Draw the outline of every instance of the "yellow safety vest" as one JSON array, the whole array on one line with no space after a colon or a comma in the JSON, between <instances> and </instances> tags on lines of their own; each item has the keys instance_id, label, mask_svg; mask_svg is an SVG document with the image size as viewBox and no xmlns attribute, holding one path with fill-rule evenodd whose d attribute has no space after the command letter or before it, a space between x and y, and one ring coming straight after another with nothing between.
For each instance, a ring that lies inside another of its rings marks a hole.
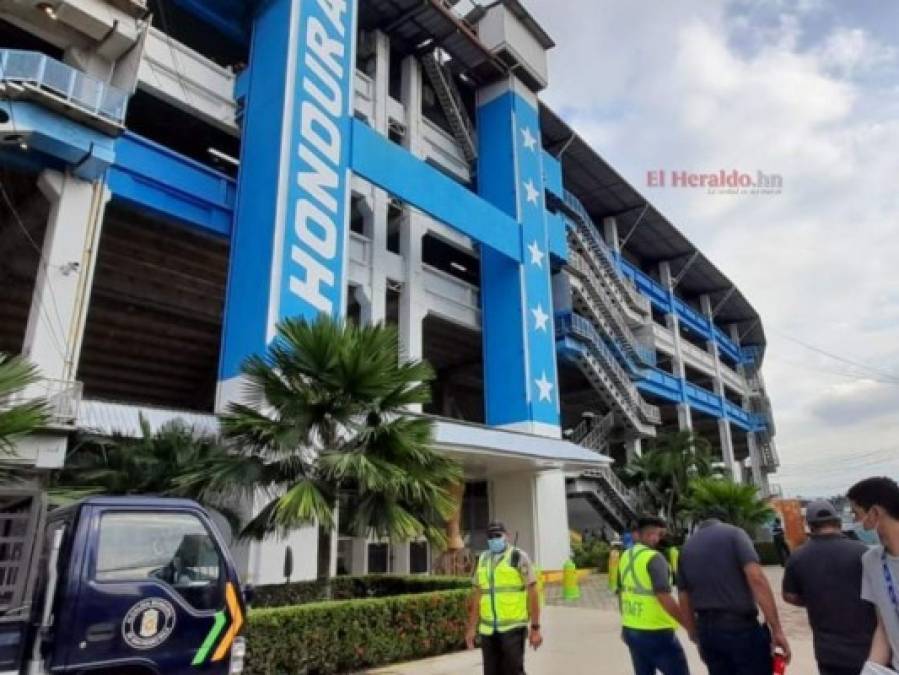
<instances>
[{"instance_id":1,"label":"yellow safety vest","mask_svg":"<svg viewBox=\"0 0 899 675\"><path fill-rule=\"evenodd\" d=\"M650 562L658 552L640 543L622 554L618 570L621 605L622 623L624 627L647 631L676 629L678 625L677 621L669 615L657 598L652 586L652 582L648 567Z\"/></svg>"},{"instance_id":2,"label":"yellow safety vest","mask_svg":"<svg viewBox=\"0 0 899 675\"><path fill-rule=\"evenodd\" d=\"M518 570L510 563L515 548L509 545L506 551L498 561L495 566L491 564L491 555L489 551L481 554L478 564L477 577L479 587L481 591L479 633L483 635L491 635L495 632L504 632L517 628L527 626L528 616L526 581Z\"/></svg>"}]
</instances>

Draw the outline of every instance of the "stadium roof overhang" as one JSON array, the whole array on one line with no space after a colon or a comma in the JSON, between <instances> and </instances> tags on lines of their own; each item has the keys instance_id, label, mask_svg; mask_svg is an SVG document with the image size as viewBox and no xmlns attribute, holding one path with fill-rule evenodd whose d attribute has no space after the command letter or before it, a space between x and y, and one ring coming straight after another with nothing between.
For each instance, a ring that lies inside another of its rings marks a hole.
<instances>
[{"instance_id":1,"label":"stadium roof overhang","mask_svg":"<svg viewBox=\"0 0 899 675\"><path fill-rule=\"evenodd\" d=\"M359 5L359 24L364 30L379 29L390 36L392 46L406 53L420 53L439 47L452 57L452 68L459 72L463 72L476 83L483 84L497 79L509 71L480 41L473 26L452 10L459 0L367 0Z\"/></svg>"},{"instance_id":2,"label":"stadium roof overhang","mask_svg":"<svg viewBox=\"0 0 899 675\"><path fill-rule=\"evenodd\" d=\"M688 297L709 294L713 307L718 307L715 319L720 324L737 323L741 336L741 344L765 346L766 340L763 327L757 312L730 280L707 258L661 213L642 195L625 180L552 110L541 103L540 114L544 148L556 157L560 154L566 188L578 198L597 223L607 216L616 216L622 237L627 236L626 250L634 255L644 264L670 261L673 276L679 277L678 290L682 296Z\"/></svg>"}]
</instances>

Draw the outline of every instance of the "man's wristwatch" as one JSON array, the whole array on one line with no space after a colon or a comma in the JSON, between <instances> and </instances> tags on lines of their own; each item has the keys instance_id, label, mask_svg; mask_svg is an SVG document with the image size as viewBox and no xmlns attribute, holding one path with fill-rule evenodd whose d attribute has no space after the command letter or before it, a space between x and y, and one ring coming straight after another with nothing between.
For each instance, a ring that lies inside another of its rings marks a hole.
<instances>
[{"instance_id":1,"label":"man's wristwatch","mask_svg":"<svg viewBox=\"0 0 899 675\"><path fill-rule=\"evenodd\" d=\"M531 624L530 628L533 630L540 630L540 624Z\"/></svg>"}]
</instances>

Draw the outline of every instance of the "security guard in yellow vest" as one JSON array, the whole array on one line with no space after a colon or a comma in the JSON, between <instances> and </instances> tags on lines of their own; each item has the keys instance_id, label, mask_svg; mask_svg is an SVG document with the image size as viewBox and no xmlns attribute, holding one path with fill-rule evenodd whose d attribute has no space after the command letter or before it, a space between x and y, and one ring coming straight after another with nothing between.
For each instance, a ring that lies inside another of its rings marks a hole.
<instances>
[{"instance_id":1,"label":"security guard in yellow vest","mask_svg":"<svg viewBox=\"0 0 899 675\"><path fill-rule=\"evenodd\" d=\"M534 569L526 554L509 543L506 529L502 523L494 522L488 525L487 533L489 549L480 555L474 576L466 634L466 644L469 649L474 648L476 635L480 634L484 675L524 675L524 654L526 637L534 650L542 644L539 621L540 606Z\"/></svg>"},{"instance_id":2,"label":"security guard in yellow vest","mask_svg":"<svg viewBox=\"0 0 899 675\"><path fill-rule=\"evenodd\" d=\"M636 675L654 675L657 671L665 675L689 675L689 669L683 649L675 634L680 618L680 609L672 594L671 573L665 557L656 549L665 528L665 521L653 516L640 518L638 525L638 540L633 547L622 554L618 567L618 587L624 639L629 648Z\"/></svg>"}]
</instances>

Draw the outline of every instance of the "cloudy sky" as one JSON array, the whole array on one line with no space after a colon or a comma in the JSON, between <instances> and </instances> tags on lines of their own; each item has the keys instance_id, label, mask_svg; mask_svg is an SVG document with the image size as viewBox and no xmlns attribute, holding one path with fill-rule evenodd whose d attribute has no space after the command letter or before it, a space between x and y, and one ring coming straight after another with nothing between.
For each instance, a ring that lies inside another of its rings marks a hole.
<instances>
[{"instance_id":1,"label":"cloudy sky","mask_svg":"<svg viewBox=\"0 0 899 675\"><path fill-rule=\"evenodd\" d=\"M766 0L656 2L623 0L527 0L526 4L558 44L550 56L551 86L543 97L738 285L763 318L769 341L764 371L775 412L782 468L774 479L790 494L831 494L844 490L854 480L877 472L899 477L899 57L896 37L899 3L874 1ZM646 170L659 169L704 172L728 169L781 174L784 184L781 195L710 195L701 190L647 187Z\"/></svg>"}]
</instances>

